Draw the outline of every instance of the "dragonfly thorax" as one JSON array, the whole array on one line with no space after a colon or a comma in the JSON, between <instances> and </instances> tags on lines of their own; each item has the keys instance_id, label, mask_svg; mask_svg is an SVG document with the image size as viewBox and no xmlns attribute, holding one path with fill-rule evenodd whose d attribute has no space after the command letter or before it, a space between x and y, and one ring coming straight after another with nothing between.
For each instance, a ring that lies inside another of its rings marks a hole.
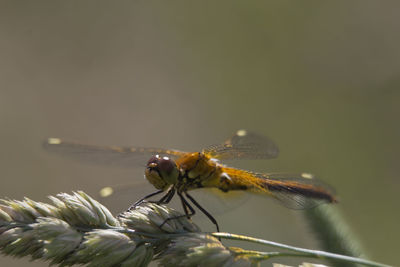
<instances>
[{"instance_id":1,"label":"dragonfly thorax","mask_svg":"<svg viewBox=\"0 0 400 267\"><path fill-rule=\"evenodd\" d=\"M179 167L181 176L180 174L178 185L178 190L184 191L207 187L218 187L220 180L220 176L222 172L220 165L210 158L204 154L199 152L189 153L177 159L176 163Z\"/></svg>"},{"instance_id":2,"label":"dragonfly thorax","mask_svg":"<svg viewBox=\"0 0 400 267\"><path fill-rule=\"evenodd\" d=\"M146 179L156 188L162 190L167 190L172 185L180 192L206 187L218 187L221 177L221 167L217 163L201 153L187 153L187 154L177 159L176 162L168 157L162 157L158 155L151 157L147 164L145 174Z\"/></svg>"}]
</instances>

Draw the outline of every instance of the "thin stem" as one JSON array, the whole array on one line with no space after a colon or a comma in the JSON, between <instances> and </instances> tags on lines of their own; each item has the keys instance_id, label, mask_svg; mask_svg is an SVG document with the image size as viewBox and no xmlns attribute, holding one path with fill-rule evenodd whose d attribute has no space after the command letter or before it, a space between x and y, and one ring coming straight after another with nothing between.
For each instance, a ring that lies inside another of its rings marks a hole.
<instances>
[{"instance_id":1,"label":"thin stem","mask_svg":"<svg viewBox=\"0 0 400 267\"><path fill-rule=\"evenodd\" d=\"M289 250L296 252L296 253L289 256L300 256L317 258L322 259L332 259L361 264L368 266L383 267L391 267L387 265L367 260L338 254L321 251L301 248L296 247L266 240L239 235L227 233L219 232L221 233L212 233L212 235L216 237L229 239L234 240L246 241L256 243ZM289 254L285 253L282 254L276 253L272 254L265 254L266 256L269 255L269 257L274 256L288 256Z\"/></svg>"}]
</instances>

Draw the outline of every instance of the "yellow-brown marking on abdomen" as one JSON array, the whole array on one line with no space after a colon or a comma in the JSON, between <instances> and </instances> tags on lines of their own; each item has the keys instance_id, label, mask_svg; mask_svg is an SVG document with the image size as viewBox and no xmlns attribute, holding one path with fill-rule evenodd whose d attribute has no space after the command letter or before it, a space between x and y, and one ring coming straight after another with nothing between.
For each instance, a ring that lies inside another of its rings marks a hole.
<instances>
[{"instance_id":1,"label":"yellow-brown marking on abdomen","mask_svg":"<svg viewBox=\"0 0 400 267\"><path fill-rule=\"evenodd\" d=\"M225 185L225 190L247 190L254 193L258 193L272 195L276 192L281 192L289 194L296 194L315 199L322 199L331 202L337 202L337 200L333 194L327 189L321 186L310 184L305 180L303 184L301 181L281 180L269 178L265 175L253 173L248 171L227 167L222 167L222 171L226 173L230 178L230 185L229 183ZM256 177L259 175L262 177Z\"/></svg>"}]
</instances>

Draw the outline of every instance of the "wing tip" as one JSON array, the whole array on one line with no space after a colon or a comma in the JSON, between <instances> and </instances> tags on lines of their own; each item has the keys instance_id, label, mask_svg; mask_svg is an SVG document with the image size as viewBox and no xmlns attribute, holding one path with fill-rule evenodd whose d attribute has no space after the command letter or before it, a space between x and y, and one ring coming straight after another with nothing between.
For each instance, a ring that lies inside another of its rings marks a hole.
<instances>
[{"instance_id":1,"label":"wing tip","mask_svg":"<svg viewBox=\"0 0 400 267\"><path fill-rule=\"evenodd\" d=\"M62 143L62 140L59 138L52 137L48 138L45 142L45 144L52 145L58 145Z\"/></svg>"},{"instance_id":2,"label":"wing tip","mask_svg":"<svg viewBox=\"0 0 400 267\"><path fill-rule=\"evenodd\" d=\"M245 129L239 129L236 133L236 135L242 137L247 135L248 133L249 132Z\"/></svg>"},{"instance_id":3,"label":"wing tip","mask_svg":"<svg viewBox=\"0 0 400 267\"><path fill-rule=\"evenodd\" d=\"M47 150L51 150L53 147L57 147L63 143L62 139L53 137L49 138L48 138L42 142L42 147Z\"/></svg>"}]
</instances>

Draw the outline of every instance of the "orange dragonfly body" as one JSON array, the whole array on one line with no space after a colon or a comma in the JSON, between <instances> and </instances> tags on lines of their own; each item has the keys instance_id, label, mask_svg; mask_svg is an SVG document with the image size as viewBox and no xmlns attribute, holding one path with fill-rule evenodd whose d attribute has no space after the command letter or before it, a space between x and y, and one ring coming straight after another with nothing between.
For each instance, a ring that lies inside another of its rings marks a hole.
<instances>
[{"instance_id":1,"label":"orange dragonfly body","mask_svg":"<svg viewBox=\"0 0 400 267\"><path fill-rule=\"evenodd\" d=\"M176 193L180 198L186 215L189 219L195 212L189 201L202 211L219 229L217 222L188 192L200 188L215 188L227 193L234 190L239 190L269 196L278 200L288 207L296 209L313 207L321 203L333 203L337 202L333 189L307 173L297 174L273 173L257 173L230 167L220 163L219 160L232 159L266 159L278 157L279 151L275 143L268 138L245 130L239 130L230 138L222 144L209 146L200 152L183 152L178 150L153 148L119 147L114 146L106 147L67 142L57 138L49 138L45 145L46 150L72 155L76 158L85 158L92 161L104 163L108 162L113 163L133 164L138 155L152 155L146 164L145 177L157 190L157 191L143 198L134 204L131 208L135 207L147 199L161 193L167 192L157 203L161 204L168 203Z\"/></svg>"}]
</instances>

